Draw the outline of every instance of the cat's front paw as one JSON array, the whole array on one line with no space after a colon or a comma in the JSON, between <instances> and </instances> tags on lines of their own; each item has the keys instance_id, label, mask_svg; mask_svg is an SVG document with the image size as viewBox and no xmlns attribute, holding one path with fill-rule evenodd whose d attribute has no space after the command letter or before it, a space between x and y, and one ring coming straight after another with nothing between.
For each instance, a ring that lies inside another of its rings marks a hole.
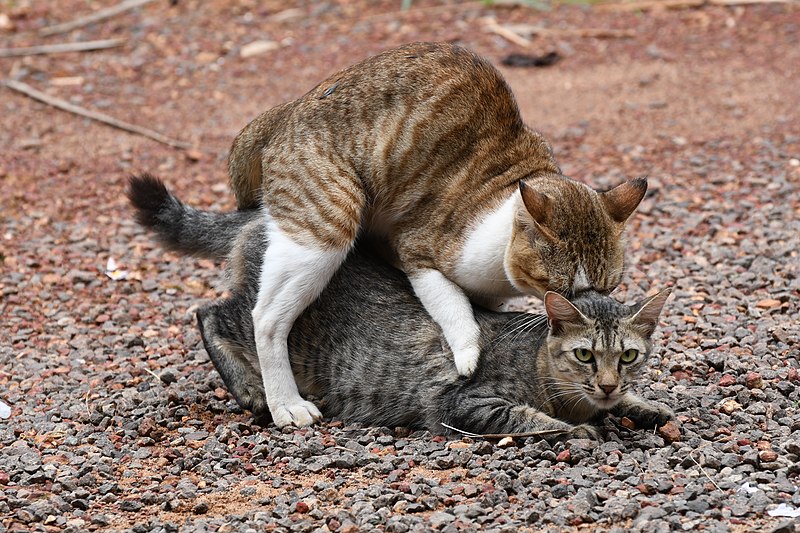
<instances>
[{"instance_id":1,"label":"cat's front paw","mask_svg":"<svg viewBox=\"0 0 800 533\"><path fill-rule=\"evenodd\" d=\"M280 428L291 425L299 427L310 426L321 419L322 415L318 408L312 403L299 398L294 401L287 401L270 406L270 412L274 423Z\"/></svg>"},{"instance_id":2,"label":"cat's front paw","mask_svg":"<svg viewBox=\"0 0 800 533\"><path fill-rule=\"evenodd\" d=\"M642 402L628 408L623 415L636 423L638 427L645 428L661 427L676 416L671 409L663 405L656 403L648 403Z\"/></svg>"},{"instance_id":3,"label":"cat's front paw","mask_svg":"<svg viewBox=\"0 0 800 533\"><path fill-rule=\"evenodd\" d=\"M454 361L458 374L462 376L469 377L475 372L479 361L480 351L478 347L471 347L467 348L463 348L458 350L454 350Z\"/></svg>"},{"instance_id":4,"label":"cat's front paw","mask_svg":"<svg viewBox=\"0 0 800 533\"><path fill-rule=\"evenodd\" d=\"M563 440L576 439L586 439L598 441L604 441L603 437L600 431L597 427L587 424L581 424L569 430Z\"/></svg>"}]
</instances>

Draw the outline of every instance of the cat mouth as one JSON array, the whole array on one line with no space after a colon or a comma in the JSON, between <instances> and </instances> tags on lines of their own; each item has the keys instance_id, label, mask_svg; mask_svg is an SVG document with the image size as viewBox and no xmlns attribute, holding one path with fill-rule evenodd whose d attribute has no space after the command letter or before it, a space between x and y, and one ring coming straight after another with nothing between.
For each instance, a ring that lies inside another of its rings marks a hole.
<instances>
[{"instance_id":1,"label":"cat mouth","mask_svg":"<svg viewBox=\"0 0 800 533\"><path fill-rule=\"evenodd\" d=\"M589 399L600 409L605 410L609 410L616 406L619 402L620 398L615 395L613 396L605 396L599 397L592 395Z\"/></svg>"}]
</instances>

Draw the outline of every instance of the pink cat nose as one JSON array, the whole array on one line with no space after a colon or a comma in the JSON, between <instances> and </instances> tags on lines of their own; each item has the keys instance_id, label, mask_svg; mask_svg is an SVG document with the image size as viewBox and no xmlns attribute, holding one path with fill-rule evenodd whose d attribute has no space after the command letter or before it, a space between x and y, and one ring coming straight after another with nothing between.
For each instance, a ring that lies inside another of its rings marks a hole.
<instances>
[{"instance_id":1,"label":"pink cat nose","mask_svg":"<svg viewBox=\"0 0 800 533\"><path fill-rule=\"evenodd\" d=\"M610 385L599 385L599 387L607 394L605 395L609 395L617 388L617 384L612 384Z\"/></svg>"}]
</instances>

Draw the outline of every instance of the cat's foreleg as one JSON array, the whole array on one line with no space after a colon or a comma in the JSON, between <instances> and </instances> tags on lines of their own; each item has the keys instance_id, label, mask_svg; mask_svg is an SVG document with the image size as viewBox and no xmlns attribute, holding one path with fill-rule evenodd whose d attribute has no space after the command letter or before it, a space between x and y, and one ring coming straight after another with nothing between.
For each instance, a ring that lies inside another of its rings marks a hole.
<instances>
[{"instance_id":1,"label":"cat's foreleg","mask_svg":"<svg viewBox=\"0 0 800 533\"><path fill-rule=\"evenodd\" d=\"M611 413L620 417L624 416L634 421L641 427L651 427L662 426L674 417L672 410L663 405L649 402L629 392L627 392L615 407L611 409Z\"/></svg>"},{"instance_id":2,"label":"cat's foreleg","mask_svg":"<svg viewBox=\"0 0 800 533\"><path fill-rule=\"evenodd\" d=\"M415 293L431 317L441 328L446 341L453 352L456 369L460 375L471 376L477 367L480 353L480 329L474 317L470 301L461 288L435 269L423 269L409 273L409 278Z\"/></svg>"},{"instance_id":3,"label":"cat's foreleg","mask_svg":"<svg viewBox=\"0 0 800 533\"><path fill-rule=\"evenodd\" d=\"M599 431L593 426L586 424L576 425L554 418L532 406L516 404L500 398L473 397L461 395L451 401L444 422L451 426L460 430L480 434L502 434L539 433L543 439L550 441L584 438L596 440L602 440Z\"/></svg>"},{"instance_id":4,"label":"cat's foreleg","mask_svg":"<svg viewBox=\"0 0 800 533\"><path fill-rule=\"evenodd\" d=\"M346 257L348 250L306 246L296 242L274 225L269 232L269 246L264 254L257 302L252 312L257 351L268 406L275 424L280 427L292 424L299 426L309 425L321 418L321 413L314 404L303 399L300 395L290 365L287 342L292 326L300 314L317 298Z\"/></svg>"}]
</instances>

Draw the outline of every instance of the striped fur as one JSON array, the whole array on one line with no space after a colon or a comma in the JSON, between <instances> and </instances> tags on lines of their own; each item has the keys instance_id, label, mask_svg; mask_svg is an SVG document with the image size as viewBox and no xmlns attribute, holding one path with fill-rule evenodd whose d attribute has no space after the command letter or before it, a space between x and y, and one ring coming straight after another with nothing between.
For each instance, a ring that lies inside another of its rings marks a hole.
<instances>
[{"instance_id":1,"label":"striped fur","mask_svg":"<svg viewBox=\"0 0 800 533\"><path fill-rule=\"evenodd\" d=\"M441 331L416 298L406 277L362 248L351 255L320 296L295 323L288 340L292 370L302 393L320 398L323 412L328 416L380 426L409 426L444 432L443 423L473 433L561 430L548 438L598 437L590 422L610 411L630 417L643 425L663 424L672 415L666 407L646 403L629 392L651 351L650 339L668 290L631 307L588 290L571 302L550 292L545 299L548 317L521 313L494 313L476 306L473 311L487 343L473 377L459 377ZM259 415L269 415L256 350L251 310L256 301L262 259L268 243L264 221L239 219L239 233L232 236L230 220L223 214L204 213L195 235L204 235L194 247L221 247L208 238L229 239L230 296L199 309L198 320L206 348L227 386L241 406ZM614 395L599 394L596 367L578 362L571 351L576 346L592 347L599 370L611 372L620 387ZM641 349L641 357L632 365L619 364L620 350L633 346ZM166 218L163 224L150 229L167 234L172 231ZM180 222L180 212L174 211L176 224Z\"/></svg>"},{"instance_id":2,"label":"striped fur","mask_svg":"<svg viewBox=\"0 0 800 533\"><path fill-rule=\"evenodd\" d=\"M367 232L385 239L429 314L442 328L460 374L467 376L474 372L482 345L480 331L472 315L468 297L486 299L529 293L541 298L548 289L567 294L575 289L576 273L581 271L580 286L608 292L618 284L623 270L623 226L644 195L647 182L635 179L603 194L562 176L546 140L522 122L513 94L501 75L489 62L460 47L441 43L415 43L379 54L331 76L301 98L269 110L249 123L234 140L229 160L231 182L240 210L263 206L270 223L266 233L275 245L267 249L253 316L261 369L264 374L269 406L277 425L310 425L318 415L317 408L302 399L291 381L285 340L293 320L316 298L354 245L357 235ZM490 249L503 249L502 262L484 262L464 252L469 236L477 232L507 239L500 243L487 243ZM482 232L481 226L512 197L514 213L501 231ZM478 294L464 290L474 278L500 280L502 294L491 294L491 283L483 284ZM467 271L471 279L457 281Z\"/></svg>"}]
</instances>

